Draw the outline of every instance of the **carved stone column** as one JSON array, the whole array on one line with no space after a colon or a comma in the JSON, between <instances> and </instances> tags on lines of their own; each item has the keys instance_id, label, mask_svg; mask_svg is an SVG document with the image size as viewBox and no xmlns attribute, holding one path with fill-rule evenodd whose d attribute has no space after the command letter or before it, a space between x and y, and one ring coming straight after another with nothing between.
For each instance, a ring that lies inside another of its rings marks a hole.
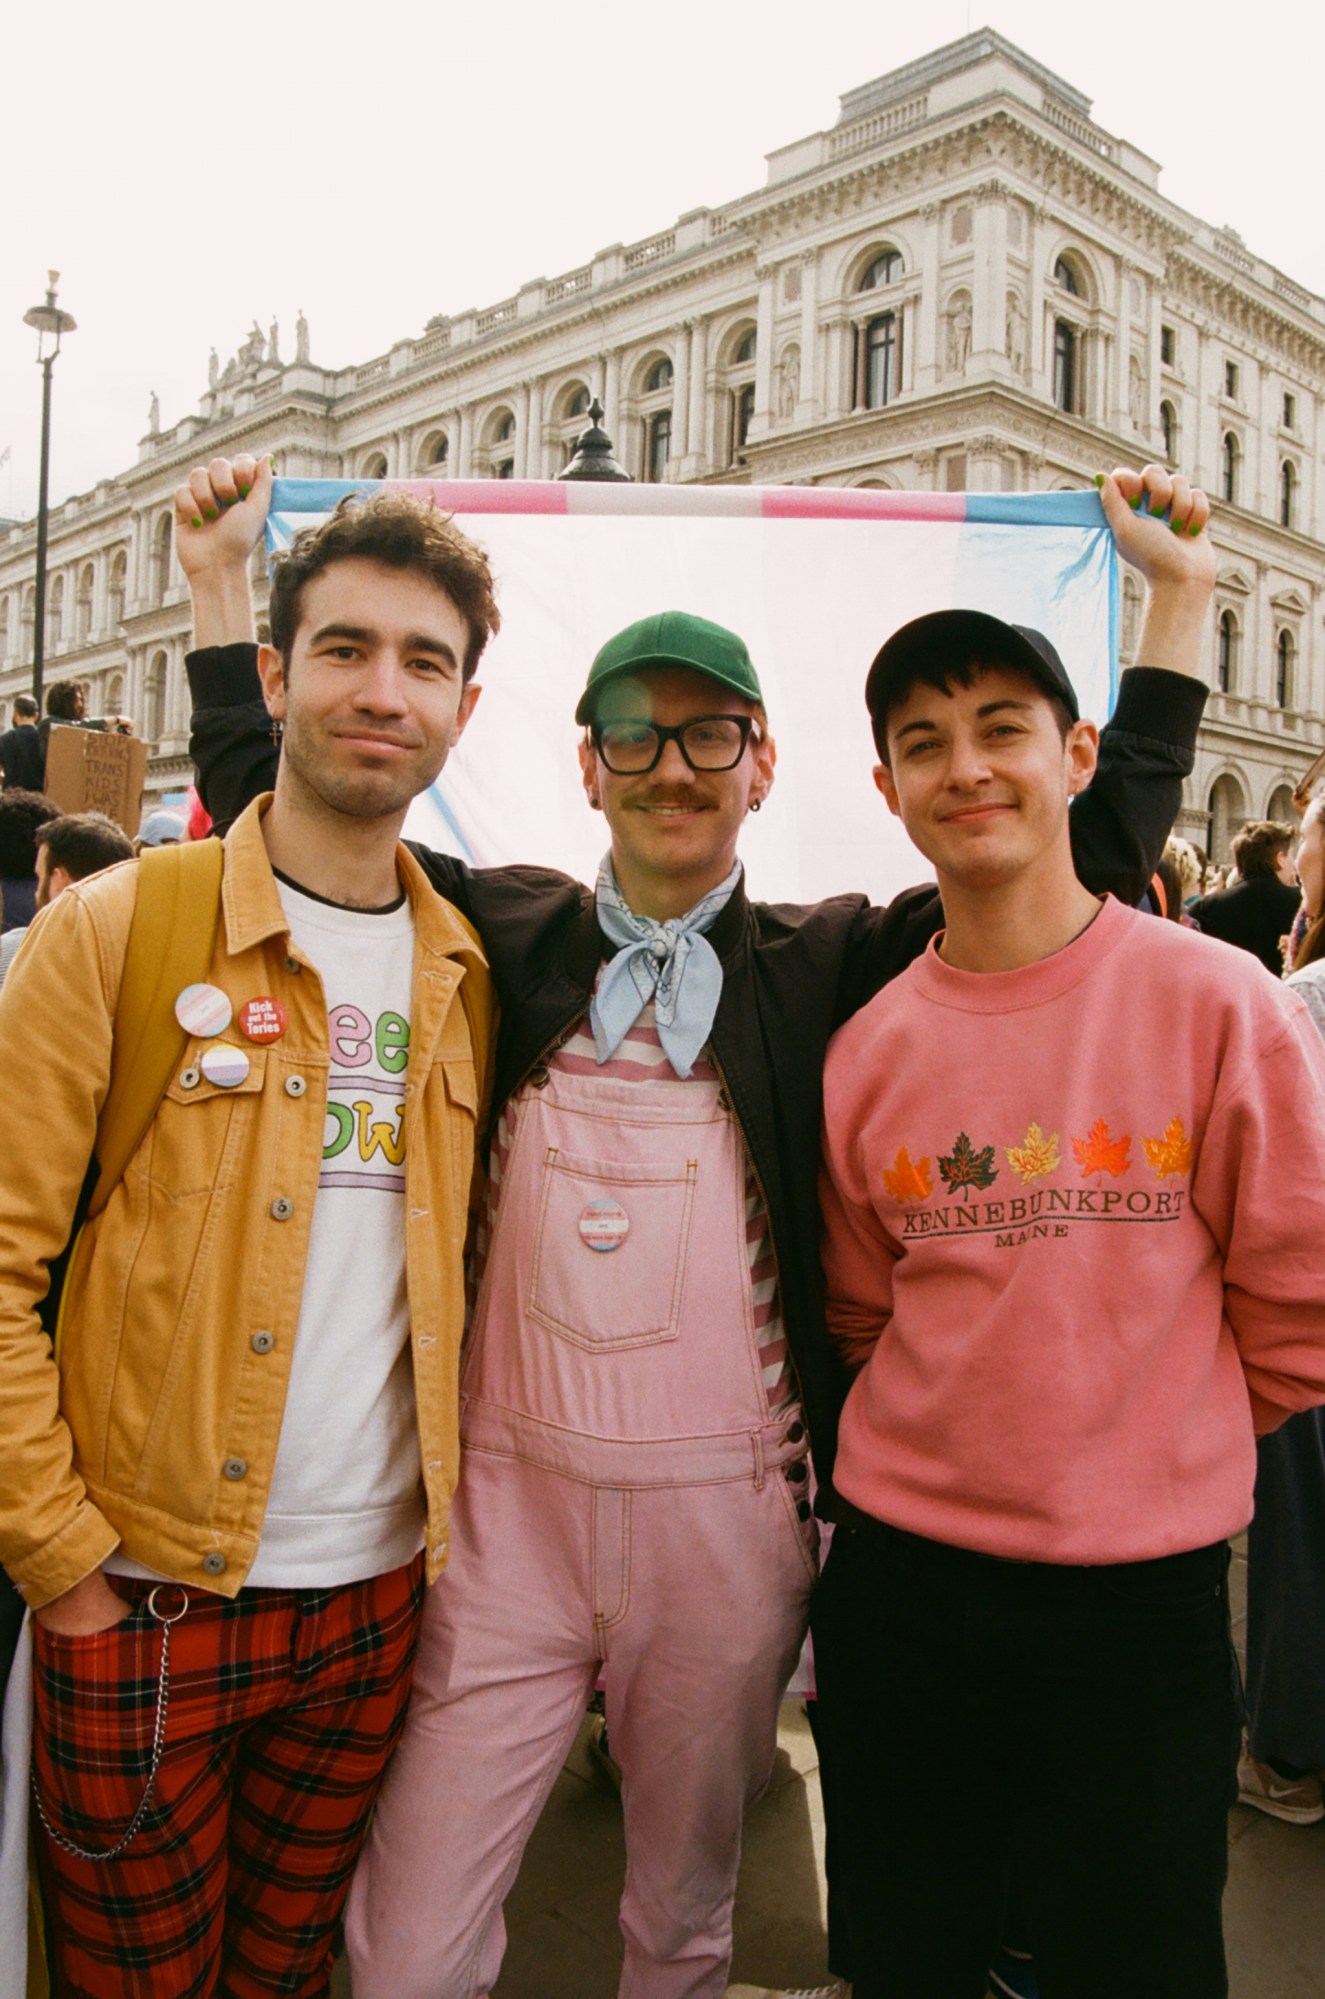
<instances>
[{"instance_id":1,"label":"carved stone column","mask_svg":"<svg viewBox=\"0 0 1325 1999\"><path fill-rule=\"evenodd\" d=\"M682 478L700 478L709 468L705 434L707 355L707 328L703 319L690 322L690 353L689 404L686 420L687 452L681 473Z\"/></svg>"},{"instance_id":2,"label":"carved stone column","mask_svg":"<svg viewBox=\"0 0 1325 1999\"><path fill-rule=\"evenodd\" d=\"M813 424L819 422L825 399L822 389L824 354L820 334L818 308L819 274L817 262L808 259L801 271L800 394L795 408L794 421L798 424Z\"/></svg>"}]
</instances>

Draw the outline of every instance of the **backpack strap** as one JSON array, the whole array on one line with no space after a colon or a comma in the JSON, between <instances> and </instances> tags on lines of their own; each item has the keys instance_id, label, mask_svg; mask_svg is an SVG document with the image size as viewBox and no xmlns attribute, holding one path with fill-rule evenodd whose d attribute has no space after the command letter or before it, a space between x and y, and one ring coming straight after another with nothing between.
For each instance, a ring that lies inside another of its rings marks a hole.
<instances>
[{"instance_id":1,"label":"backpack strap","mask_svg":"<svg viewBox=\"0 0 1325 1999\"><path fill-rule=\"evenodd\" d=\"M110 1086L100 1115L95 1152L98 1172L87 1215L100 1213L144 1136L188 1039L175 1017L174 1004L183 987L206 979L214 952L220 912L223 847L218 839L146 849L140 857L137 895L114 1020L114 1060Z\"/></svg>"}]
</instances>

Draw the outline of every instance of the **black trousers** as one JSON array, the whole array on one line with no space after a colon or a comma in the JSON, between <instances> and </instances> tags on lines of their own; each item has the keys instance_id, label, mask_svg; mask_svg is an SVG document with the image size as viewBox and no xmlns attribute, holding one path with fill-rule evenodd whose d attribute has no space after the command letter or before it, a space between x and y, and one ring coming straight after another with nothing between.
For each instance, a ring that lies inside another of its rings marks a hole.
<instances>
[{"instance_id":1,"label":"black trousers","mask_svg":"<svg viewBox=\"0 0 1325 1999\"><path fill-rule=\"evenodd\" d=\"M1250 1746L1254 1755L1305 1771L1325 1770L1325 1409L1316 1408L1294 1416L1259 1443L1254 1516L1248 1536L1247 1685Z\"/></svg>"},{"instance_id":2,"label":"black trousers","mask_svg":"<svg viewBox=\"0 0 1325 1999\"><path fill-rule=\"evenodd\" d=\"M1014 1868L1044 1999L1226 1999L1221 1903L1227 1868L1227 1811L1235 1796L1242 1702L1229 1626L1226 1543L1153 1561L1094 1568L1004 1562L923 1540L878 1523L837 1530L812 1614L821 1727L829 1733L839 1822L834 1828L849 1922L856 1999L983 1999L987 1970L1002 1934L1008 1884Z\"/></svg>"}]
</instances>

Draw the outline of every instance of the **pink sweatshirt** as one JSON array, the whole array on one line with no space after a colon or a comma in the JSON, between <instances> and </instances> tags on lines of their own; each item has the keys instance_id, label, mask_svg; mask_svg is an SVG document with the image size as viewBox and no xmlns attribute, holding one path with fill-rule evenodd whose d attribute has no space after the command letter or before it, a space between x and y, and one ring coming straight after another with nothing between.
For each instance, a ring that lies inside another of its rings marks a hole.
<instances>
[{"instance_id":1,"label":"pink sweatshirt","mask_svg":"<svg viewBox=\"0 0 1325 1999\"><path fill-rule=\"evenodd\" d=\"M1252 1513L1254 1434L1325 1398L1325 1050L1305 1008L1244 952L1106 901L1096 921L1064 950L1021 971L976 975L948 967L933 948L838 1032L826 1060L823 1201L829 1325L858 1373L842 1418L835 1484L854 1505L909 1532L1007 1558L1090 1565L1162 1556L1239 1532Z\"/></svg>"}]
</instances>

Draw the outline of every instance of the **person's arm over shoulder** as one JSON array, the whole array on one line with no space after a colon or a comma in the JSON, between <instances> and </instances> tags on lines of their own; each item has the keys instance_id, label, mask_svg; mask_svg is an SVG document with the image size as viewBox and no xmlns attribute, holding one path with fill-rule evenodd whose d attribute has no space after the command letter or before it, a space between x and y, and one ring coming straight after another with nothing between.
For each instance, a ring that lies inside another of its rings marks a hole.
<instances>
[{"instance_id":1,"label":"person's arm over shoulder","mask_svg":"<svg viewBox=\"0 0 1325 1999\"><path fill-rule=\"evenodd\" d=\"M900 1252L870 1199L860 1142L861 1084L860 1043L863 1024L851 1025L830 1044L824 1075L824 1121L819 1188L826 1318L830 1335L852 1376L867 1363L893 1311L893 1265Z\"/></svg>"},{"instance_id":2,"label":"person's arm over shoulder","mask_svg":"<svg viewBox=\"0 0 1325 1999\"><path fill-rule=\"evenodd\" d=\"M1196 737L1208 692L1204 683L1161 667L1139 666L1124 671L1113 715L1101 733L1098 765L1090 786L1073 800L1069 816L1073 858L1078 878L1094 893L1110 892L1121 901L1133 906L1148 888L1182 802L1183 781L1193 769Z\"/></svg>"},{"instance_id":3,"label":"person's arm over shoulder","mask_svg":"<svg viewBox=\"0 0 1325 1999\"><path fill-rule=\"evenodd\" d=\"M197 467L175 493L174 534L176 553L190 587L196 650L186 660L192 703L190 752L196 767L198 793L217 833L222 835L251 799L274 785L278 750L257 673L257 649L251 585L251 561L264 533L273 484L272 460L240 456L232 461L217 457L205 468Z\"/></svg>"},{"instance_id":4,"label":"person's arm over shoulder","mask_svg":"<svg viewBox=\"0 0 1325 1999\"><path fill-rule=\"evenodd\" d=\"M224 833L254 797L274 787L280 750L262 694L257 668L257 646L251 642L241 641L196 649L185 658L192 703L190 746L198 792L219 837Z\"/></svg>"},{"instance_id":5,"label":"person's arm over shoulder","mask_svg":"<svg viewBox=\"0 0 1325 1999\"><path fill-rule=\"evenodd\" d=\"M1080 880L1095 893L1111 892L1121 901L1134 905L1149 886L1182 800L1182 783L1193 767L1196 736L1208 690L1200 674L1216 565L1208 533L1210 510L1207 496L1180 475L1152 463L1138 473L1122 468L1099 479L1101 503L1120 558L1143 577L1147 595L1134 668L1123 674L1115 713L1101 735L1099 764L1091 786L1074 801L1070 819L1074 862Z\"/></svg>"},{"instance_id":6,"label":"person's arm over shoulder","mask_svg":"<svg viewBox=\"0 0 1325 1999\"><path fill-rule=\"evenodd\" d=\"M65 1247L95 1144L97 1121L109 1082L114 1010L136 888L137 867L128 866L66 891L33 922L0 993L0 1071L13 1082L11 1113L0 1155L0 1560L35 1609L80 1583L119 1545L116 1531L93 1504L73 1464L73 1439L61 1413L58 1372L38 1311L49 1287L49 1266Z\"/></svg>"},{"instance_id":7,"label":"person's arm over shoulder","mask_svg":"<svg viewBox=\"0 0 1325 1999\"><path fill-rule=\"evenodd\" d=\"M1217 1239L1224 1261L1225 1308L1238 1347L1258 1435L1274 1428L1290 1414L1325 1401L1325 1047L1305 1006L1295 995L1273 985L1254 966L1245 981L1240 1060L1221 1081L1200 1147L1192 1182L1192 1202Z\"/></svg>"}]
</instances>

